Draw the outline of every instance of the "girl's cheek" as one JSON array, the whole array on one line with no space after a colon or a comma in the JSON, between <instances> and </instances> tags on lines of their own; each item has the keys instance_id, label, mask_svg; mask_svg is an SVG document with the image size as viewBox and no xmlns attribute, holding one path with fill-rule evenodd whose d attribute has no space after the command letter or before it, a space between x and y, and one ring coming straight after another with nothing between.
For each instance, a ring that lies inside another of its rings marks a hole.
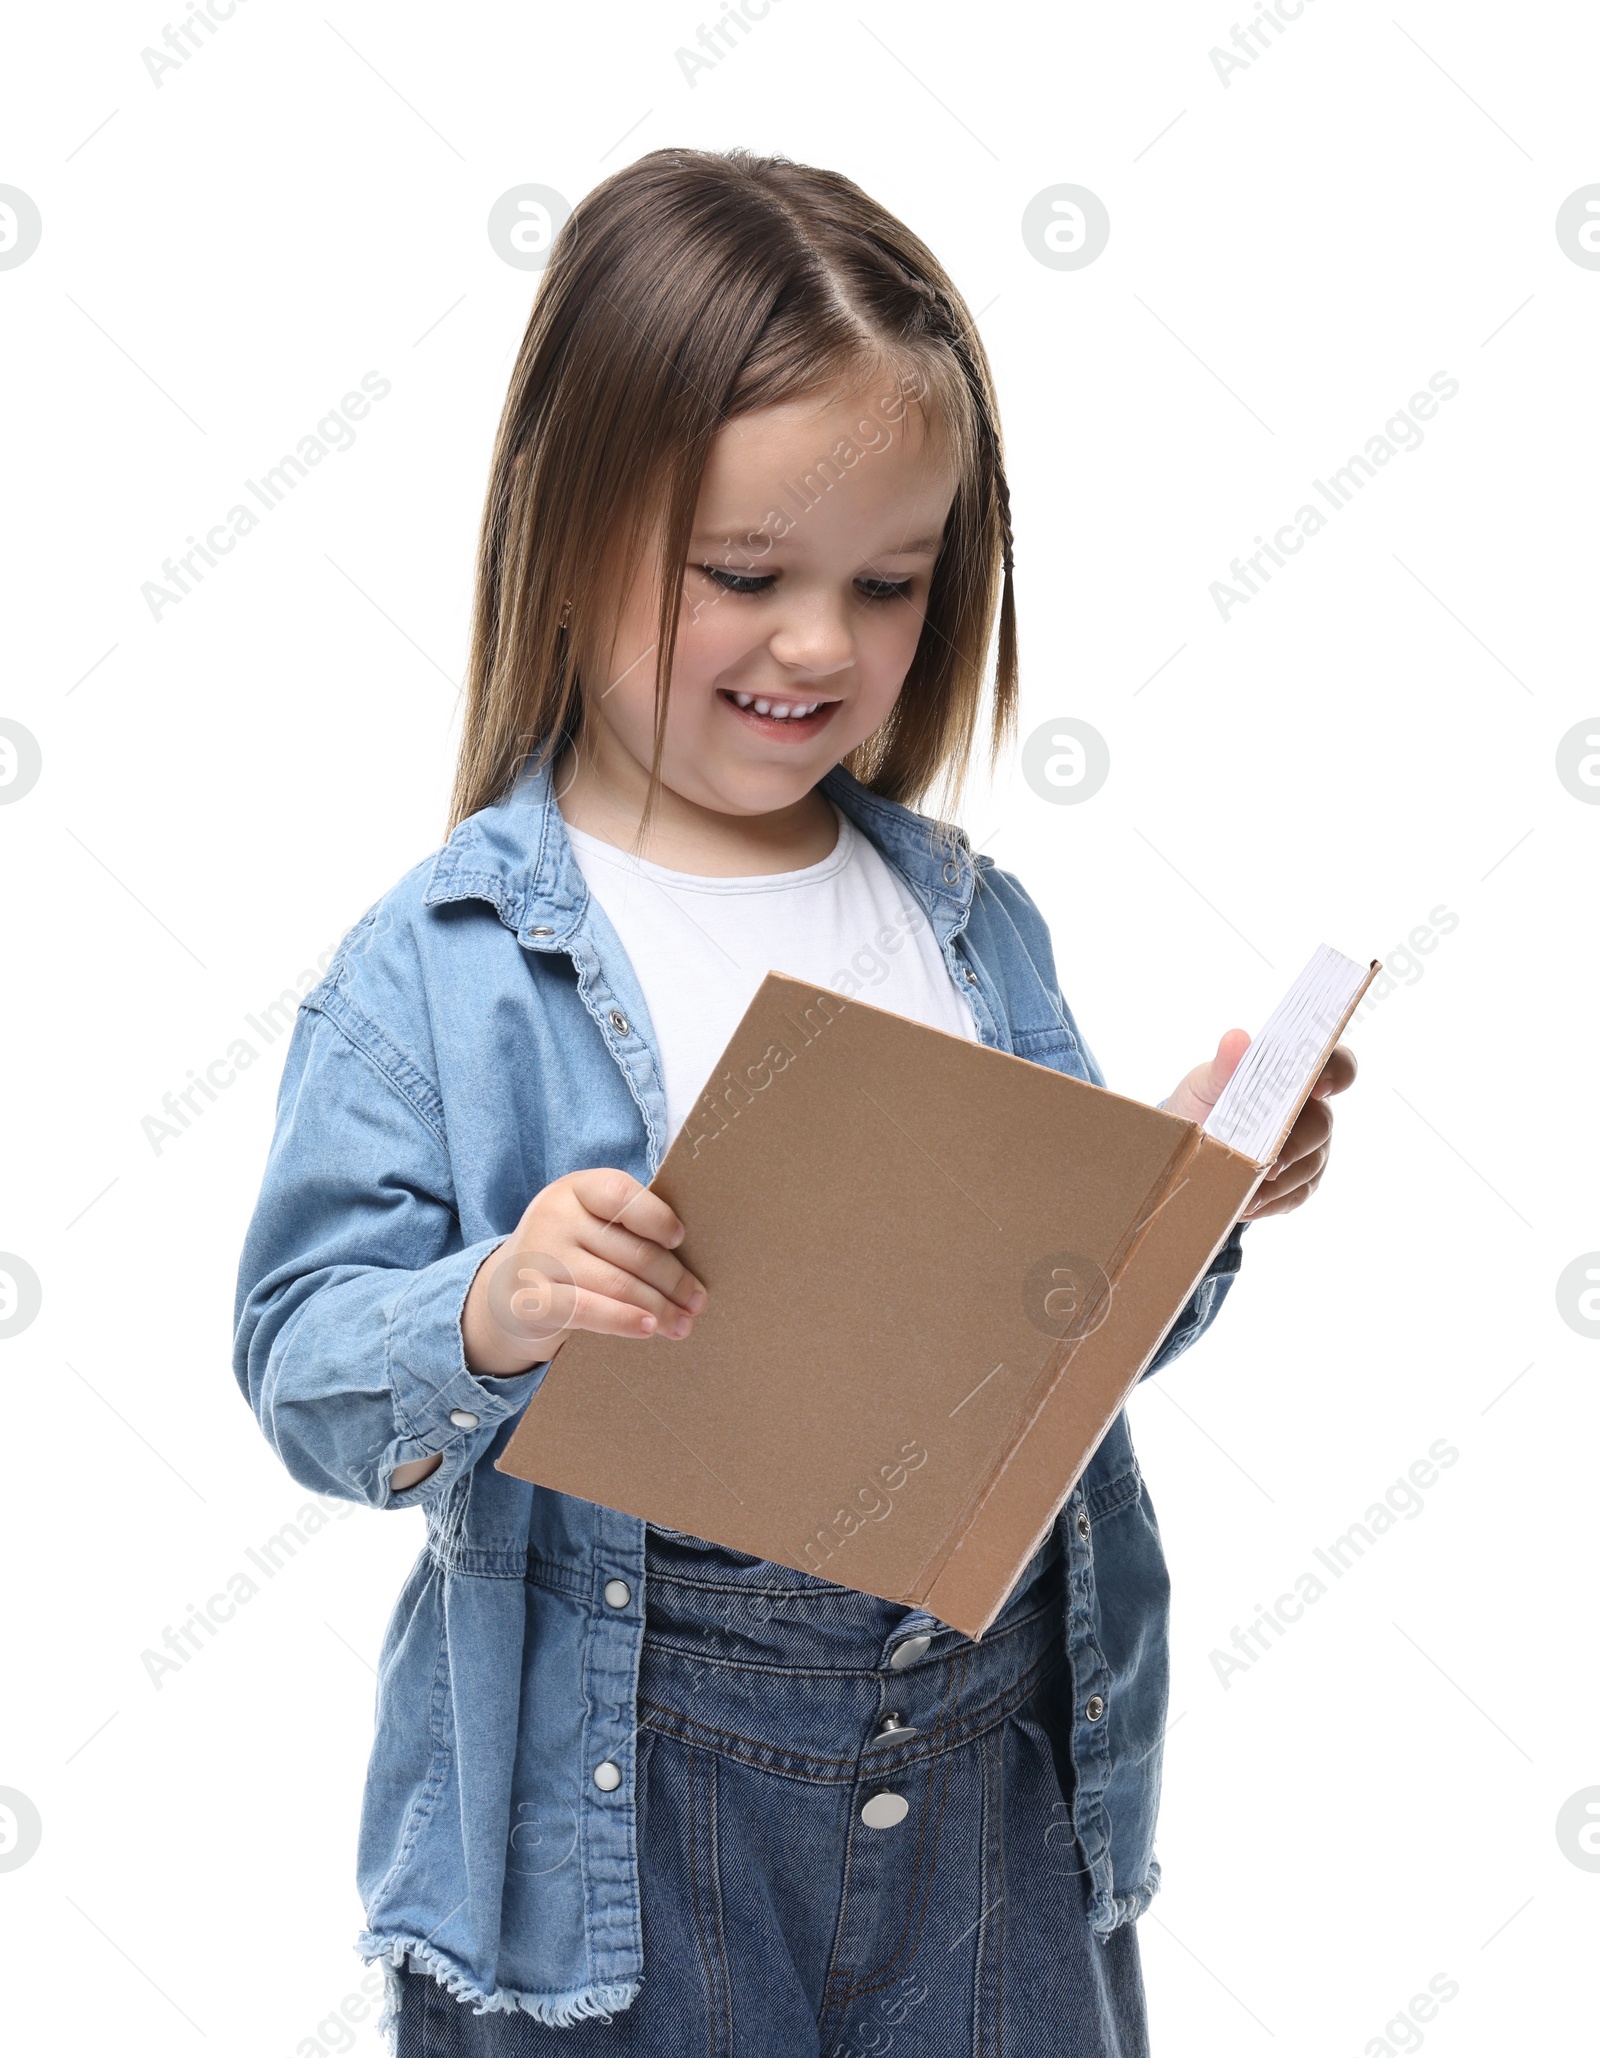
<instances>
[{"instance_id":1,"label":"girl's cheek","mask_svg":"<svg viewBox=\"0 0 1600 2058\"><path fill-rule=\"evenodd\" d=\"M681 635L674 665L673 684L675 698L681 693L685 701L711 698L720 681L730 673L737 674L759 656L763 641L748 625L742 625L727 611L719 622L711 610Z\"/></svg>"},{"instance_id":2,"label":"girl's cheek","mask_svg":"<svg viewBox=\"0 0 1600 2058\"><path fill-rule=\"evenodd\" d=\"M864 672L873 685L896 695L915 656L922 628L921 616L896 606L894 621L885 620L868 631L863 640Z\"/></svg>"}]
</instances>

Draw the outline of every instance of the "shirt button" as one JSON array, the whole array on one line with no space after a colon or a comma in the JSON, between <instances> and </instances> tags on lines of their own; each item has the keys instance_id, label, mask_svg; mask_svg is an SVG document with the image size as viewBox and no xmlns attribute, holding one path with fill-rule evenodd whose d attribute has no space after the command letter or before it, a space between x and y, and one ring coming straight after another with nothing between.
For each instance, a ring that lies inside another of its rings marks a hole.
<instances>
[{"instance_id":1,"label":"shirt button","mask_svg":"<svg viewBox=\"0 0 1600 2058\"><path fill-rule=\"evenodd\" d=\"M1105 1703L1102 1697L1098 1695L1091 1695L1085 1706L1085 1713L1089 1722L1096 1722L1100 1720L1105 1710Z\"/></svg>"},{"instance_id":2,"label":"shirt button","mask_svg":"<svg viewBox=\"0 0 1600 2058\"><path fill-rule=\"evenodd\" d=\"M964 968L966 980L970 984L976 985L978 983L975 971L969 966Z\"/></svg>"},{"instance_id":3,"label":"shirt button","mask_svg":"<svg viewBox=\"0 0 1600 2058\"><path fill-rule=\"evenodd\" d=\"M918 1733L915 1727L904 1722L898 1713L891 1712L884 1716L875 1733L878 1738L894 1736L909 1736Z\"/></svg>"},{"instance_id":4,"label":"shirt button","mask_svg":"<svg viewBox=\"0 0 1600 2058\"><path fill-rule=\"evenodd\" d=\"M946 883L952 885L956 884L959 878L959 870L955 862L947 862L943 868L943 877Z\"/></svg>"},{"instance_id":5,"label":"shirt button","mask_svg":"<svg viewBox=\"0 0 1600 2058\"><path fill-rule=\"evenodd\" d=\"M629 1023L624 1014L618 1010L614 1009L610 1011L609 1019L612 1026L619 1035L626 1035L629 1031Z\"/></svg>"},{"instance_id":6,"label":"shirt button","mask_svg":"<svg viewBox=\"0 0 1600 2058\"><path fill-rule=\"evenodd\" d=\"M1077 1532L1080 1538L1085 1540L1089 1539L1091 1526L1089 1519L1084 1511L1080 1511L1077 1516L1076 1521Z\"/></svg>"},{"instance_id":7,"label":"shirt button","mask_svg":"<svg viewBox=\"0 0 1600 2058\"><path fill-rule=\"evenodd\" d=\"M920 1634L907 1639L896 1647L889 1657L889 1666L897 1671L905 1669L922 1658L931 1646L932 1638L930 1634Z\"/></svg>"},{"instance_id":8,"label":"shirt button","mask_svg":"<svg viewBox=\"0 0 1600 2058\"><path fill-rule=\"evenodd\" d=\"M544 925L539 925L534 927L530 930L530 934L534 936L548 936L553 934L553 930L550 926Z\"/></svg>"},{"instance_id":9,"label":"shirt button","mask_svg":"<svg viewBox=\"0 0 1600 2058\"><path fill-rule=\"evenodd\" d=\"M893 1827L903 1821L909 1811L909 1802L901 1795L890 1793L878 1793L868 1798L861 1811L861 1820L865 1826L877 1829Z\"/></svg>"},{"instance_id":10,"label":"shirt button","mask_svg":"<svg viewBox=\"0 0 1600 2058\"><path fill-rule=\"evenodd\" d=\"M603 1792L612 1792L622 1784L622 1774L620 1769L613 1761L604 1761L595 1768L593 1775L594 1785Z\"/></svg>"},{"instance_id":11,"label":"shirt button","mask_svg":"<svg viewBox=\"0 0 1600 2058\"><path fill-rule=\"evenodd\" d=\"M458 1408L451 1411L448 1419L451 1425L461 1430L469 1430L478 1427L480 1418L477 1414L465 1409Z\"/></svg>"},{"instance_id":12,"label":"shirt button","mask_svg":"<svg viewBox=\"0 0 1600 2058\"><path fill-rule=\"evenodd\" d=\"M627 1607L631 1598L631 1589L627 1583L619 1579L614 1579L607 1582L603 1590L603 1596L607 1605L615 1610Z\"/></svg>"}]
</instances>

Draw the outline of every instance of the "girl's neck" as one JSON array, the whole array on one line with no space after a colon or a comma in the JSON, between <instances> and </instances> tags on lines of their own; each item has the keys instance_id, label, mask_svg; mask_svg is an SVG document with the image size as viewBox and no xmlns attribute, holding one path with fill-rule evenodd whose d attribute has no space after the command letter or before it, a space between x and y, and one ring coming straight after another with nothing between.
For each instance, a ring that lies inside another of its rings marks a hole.
<instances>
[{"instance_id":1,"label":"girl's neck","mask_svg":"<svg viewBox=\"0 0 1600 2058\"><path fill-rule=\"evenodd\" d=\"M648 786L648 773L630 760L626 767L597 762L568 748L555 766L554 791L566 824L670 870L711 877L759 876L802 869L826 860L836 845L838 829L834 810L818 787L790 806L765 814L731 814L700 805L661 784L643 842L638 835Z\"/></svg>"}]
</instances>

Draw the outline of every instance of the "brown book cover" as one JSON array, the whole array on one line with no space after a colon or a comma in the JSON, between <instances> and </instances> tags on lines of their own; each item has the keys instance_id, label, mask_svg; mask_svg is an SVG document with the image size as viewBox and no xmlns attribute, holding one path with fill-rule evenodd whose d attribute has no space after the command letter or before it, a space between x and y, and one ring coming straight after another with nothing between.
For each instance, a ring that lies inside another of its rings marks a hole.
<instances>
[{"instance_id":1,"label":"brown book cover","mask_svg":"<svg viewBox=\"0 0 1600 2058\"><path fill-rule=\"evenodd\" d=\"M821 988L769 973L652 1184L686 1225L682 1257L710 1295L687 1340L567 1335L498 1463L510 1474L932 1614L975 1638L990 1624L1255 1189L1277 1147L1256 1161L1171 1113ZM1376 961L1325 1044L1326 1056L1377 969ZM1280 1131L1286 1131L1321 1067L1317 1060Z\"/></svg>"}]
</instances>

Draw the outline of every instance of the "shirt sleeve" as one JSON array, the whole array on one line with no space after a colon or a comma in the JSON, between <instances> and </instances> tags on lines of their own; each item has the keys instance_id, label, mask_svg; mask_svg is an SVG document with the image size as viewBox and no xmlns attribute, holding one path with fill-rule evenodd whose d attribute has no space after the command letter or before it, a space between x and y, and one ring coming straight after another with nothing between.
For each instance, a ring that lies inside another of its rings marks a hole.
<instances>
[{"instance_id":1,"label":"shirt sleeve","mask_svg":"<svg viewBox=\"0 0 1600 2058\"><path fill-rule=\"evenodd\" d=\"M477 1377L467 1368L459 1317L474 1274L501 1237L463 1245L445 1138L396 1070L358 1043L351 1031L309 1002L298 1011L279 1091L275 1131L240 1264L235 1311L234 1373L268 1440L294 1479L313 1490L379 1507L428 1505L444 1497L485 1451L501 1423L522 1408L544 1367L506 1379ZM388 1483L396 1465L436 1454L443 1460L427 1479L397 1495Z\"/></svg>"}]
</instances>

